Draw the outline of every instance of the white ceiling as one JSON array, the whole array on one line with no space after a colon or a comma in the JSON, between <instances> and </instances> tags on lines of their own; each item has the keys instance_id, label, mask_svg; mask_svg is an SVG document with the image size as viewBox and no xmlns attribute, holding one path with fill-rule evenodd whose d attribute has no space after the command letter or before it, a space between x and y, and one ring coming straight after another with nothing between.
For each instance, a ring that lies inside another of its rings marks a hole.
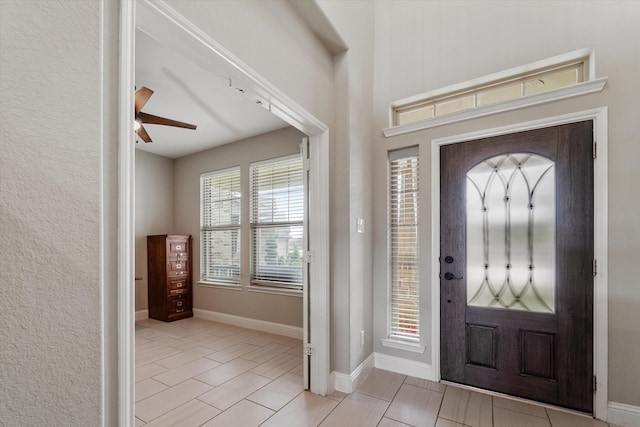
<instances>
[{"instance_id":1,"label":"white ceiling","mask_svg":"<svg viewBox=\"0 0 640 427\"><path fill-rule=\"evenodd\" d=\"M288 126L289 125L248 97L229 86L229 79L222 71L204 68L182 54L163 44L142 30L136 29L136 70L135 81L137 90L144 85L155 92L141 110L147 113L197 125L197 129L193 130L149 124L143 125L153 142L146 144L140 138L135 148L170 158L177 158L217 146L233 142Z\"/></svg>"}]
</instances>

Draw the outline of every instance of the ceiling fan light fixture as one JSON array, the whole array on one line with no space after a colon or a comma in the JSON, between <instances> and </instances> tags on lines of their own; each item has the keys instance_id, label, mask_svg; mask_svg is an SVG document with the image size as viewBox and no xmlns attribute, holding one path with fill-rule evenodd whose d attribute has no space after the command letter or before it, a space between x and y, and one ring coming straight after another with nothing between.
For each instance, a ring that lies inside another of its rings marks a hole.
<instances>
[{"instance_id":1,"label":"ceiling fan light fixture","mask_svg":"<svg viewBox=\"0 0 640 427\"><path fill-rule=\"evenodd\" d=\"M135 104L134 129L136 134L142 138L147 143L153 142L152 141L142 124L149 124L169 126L195 130L198 126L145 113L141 111L144 106L154 92L146 87L142 87L141 89L136 91L134 100Z\"/></svg>"}]
</instances>

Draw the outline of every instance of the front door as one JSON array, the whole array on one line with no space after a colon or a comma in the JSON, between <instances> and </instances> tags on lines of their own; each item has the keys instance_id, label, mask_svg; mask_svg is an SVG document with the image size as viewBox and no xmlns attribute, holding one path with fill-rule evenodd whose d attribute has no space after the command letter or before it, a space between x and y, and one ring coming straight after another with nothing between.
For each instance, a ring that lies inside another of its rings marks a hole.
<instances>
[{"instance_id":1,"label":"front door","mask_svg":"<svg viewBox=\"0 0 640 427\"><path fill-rule=\"evenodd\" d=\"M443 146L441 150L441 375L443 379L591 413L593 406L593 293L594 233L594 176L592 122L588 121Z\"/></svg>"}]
</instances>

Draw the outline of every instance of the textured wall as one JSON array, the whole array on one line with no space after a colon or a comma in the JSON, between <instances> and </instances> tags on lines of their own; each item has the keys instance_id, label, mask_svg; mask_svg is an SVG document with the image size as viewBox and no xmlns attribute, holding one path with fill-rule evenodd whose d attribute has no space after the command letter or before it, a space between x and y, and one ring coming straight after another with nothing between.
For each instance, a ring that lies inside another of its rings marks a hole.
<instances>
[{"instance_id":1,"label":"textured wall","mask_svg":"<svg viewBox=\"0 0 640 427\"><path fill-rule=\"evenodd\" d=\"M14 426L48 425L95 426L101 423L102 272L101 267L103 180L103 119L112 111L102 103L102 3L98 1L17 1L1 0L0 5L0 232L2 239L0 251L0 424ZM114 21L105 24L112 30Z\"/></svg>"},{"instance_id":2,"label":"textured wall","mask_svg":"<svg viewBox=\"0 0 640 427\"><path fill-rule=\"evenodd\" d=\"M429 190L430 141L435 138L449 136L605 106L609 106L609 211L609 398L613 401L640 406L640 368L636 361L640 359L640 333L636 325L640 324L640 295L637 288L637 261L640 256L640 193L631 188L640 178L637 160L640 156L637 127L640 85L637 74L640 64L640 27L636 24L640 11L640 3L623 1L605 2L472 1L450 2L445 1L413 2L377 1L376 6L376 44L374 122L376 129L388 127L388 105L395 100L586 47L594 47L596 54L596 77L609 76L604 92L458 123L386 139L378 134L374 142L374 170L384 170L388 149L420 144L423 173L421 196L424 224L430 224ZM386 333L385 317L386 307L386 183L384 173L374 176L374 262L375 292L374 298L375 338L382 338ZM376 343L373 350L430 363L429 353L418 355L382 347ZM422 228L421 250L423 262L429 267L432 255L430 251L430 231L428 225ZM428 329L431 315L428 304L422 312ZM423 277L427 297L433 284Z\"/></svg>"}]
</instances>

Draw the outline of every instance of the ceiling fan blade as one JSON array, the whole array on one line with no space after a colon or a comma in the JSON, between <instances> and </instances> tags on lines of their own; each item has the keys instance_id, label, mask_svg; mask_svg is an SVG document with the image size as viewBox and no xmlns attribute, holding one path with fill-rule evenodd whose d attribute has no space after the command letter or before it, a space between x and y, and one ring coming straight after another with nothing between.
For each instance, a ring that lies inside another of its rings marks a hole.
<instances>
[{"instance_id":1,"label":"ceiling fan blade","mask_svg":"<svg viewBox=\"0 0 640 427\"><path fill-rule=\"evenodd\" d=\"M137 135L141 137L144 141L145 143L149 143L152 142L152 141L148 134L142 125L140 125L137 129L136 131Z\"/></svg>"},{"instance_id":2,"label":"ceiling fan blade","mask_svg":"<svg viewBox=\"0 0 640 427\"><path fill-rule=\"evenodd\" d=\"M138 114L154 92L150 89L146 87L142 87L142 88L135 92L135 114Z\"/></svg>"},{"instance_id":3,"label":"ceiling fan blade","mask_svg":"<svg viewBox=\"0 0 640 427\"><path fill-rule=\"evenodd\" d=\"M148 114L143 112L137 113L137 118L143 123L163 125L183 128L195 130L198 126L190 124L165 118Z\"/></svg>"}]
</instances>

